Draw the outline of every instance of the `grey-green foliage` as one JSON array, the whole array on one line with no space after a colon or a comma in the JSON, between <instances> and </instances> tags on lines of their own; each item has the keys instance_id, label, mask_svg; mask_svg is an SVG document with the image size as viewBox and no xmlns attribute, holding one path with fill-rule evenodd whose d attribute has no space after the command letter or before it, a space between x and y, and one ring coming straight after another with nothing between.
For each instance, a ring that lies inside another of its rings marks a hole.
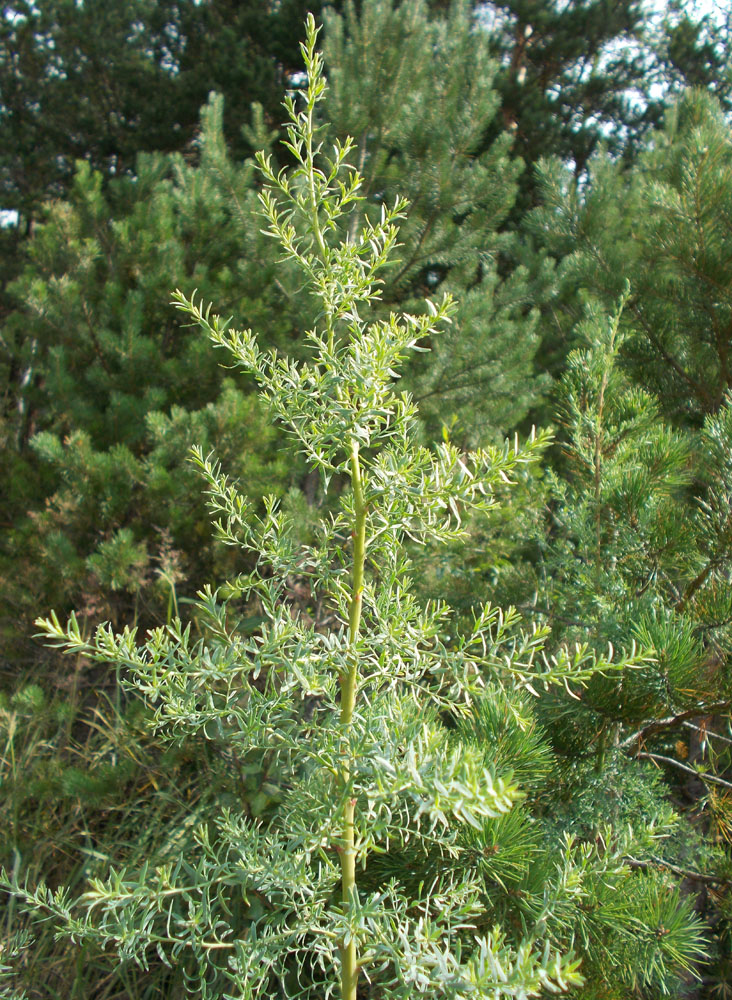
<instances>
[{"instance_id":1,"label":"grey-green foliage","mask_svg":"<svg viewBox=\"0 0 732 1000\"><path fill-rule=\"evenodd\" d=\"M174 302L254 379L273 412L338 501L304 545L274 496L259 513L210 456L196 452L220 538L254 557L255 567L220 590L201 590L196 620L202 636L176 619L139 640L134 630L101 626L87 639L75 620L38 619L51 644L126 670L125 686L153 706L152 729L172 742L192 733L224 743L235 761L264 761L277 786L272 815L256 818L246 805L223 808L197 827L194 846L172 860L94 879L82 899L2 879L25 907L50 913L75 940L114 945L123 959L181 964L200 996L354 998L359 980L383 997L535 997L582 984L571 945L602 936L597 921L582 915L581 902L601 911L604 886L650 894L654 888L624 865L624 852L643 843L631 830L582 844L569 835L547 843L533 833L510 762L530 789L551 762L530 714L526 692L580 687L598 674L622 674L646 662L638 653L612 659L577 644L545 656L546 629L522 629L517 613L481 605L467 630L460 630L447 606L414 599L405 545L457 537L464 511L492 509L496 487L537 454L542 439L464 454L445 442L432 451L418 444L415 406L395 382L407 354L450 321L455 309L449 296L418 313L371 318L404 203L384 207L377 222L366 221L344 242L333 238L359 197L360 173L347 165L352 143L324 147L314 113L326 90L311 17L305 54L308 88L288 99L288 141L296 169L274 173L268 156L259 157L267 185L261 199L270 230L320 306L318 324L304 335L310 360L298 362L276 351L262 352L252 332L237 330L194 299L177 293ZM669 948L657 944L652 959L668 982L699 953L697 925L673 895L658 903L681 926ZM401 854L425 870L417 882L394 872L374 881L380 859ZM642 940L655 941L652 908L647 921L630 911L617 921L624 948L640 925ZM506 862L495 848L502 834L514 840ZM485 892L493 883L505 890L497 903ZM542 864L527 863L539 851Z\"/></svg>"}]
</instances>

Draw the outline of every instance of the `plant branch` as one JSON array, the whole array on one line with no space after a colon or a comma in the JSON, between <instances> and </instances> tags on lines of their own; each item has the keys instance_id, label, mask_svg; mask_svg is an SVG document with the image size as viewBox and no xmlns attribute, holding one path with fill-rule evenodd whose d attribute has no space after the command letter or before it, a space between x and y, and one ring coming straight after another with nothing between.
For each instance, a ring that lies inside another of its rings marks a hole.
<instances>
[{"instance_id":1,"label":"plant branch","mask_svg":"<svg viewBox=\"0 0 732 1000\"><path fill-rule=\"evenodd\" d=\"M619 744L619 749L627 749L635 743L643 740L650 735L686 723L686 720L701 716L715 715L728 710L732 703L728 700L717 704L699 706L666 718L654 720L645 724Z\"/></svg>"},{"instance_id":2,"label":"plant branch","mask_svg":"<svg viewBox=\"0 0 732 1000\"><path fill-rule=\"evenodd\" d=\"M640 759L647 759L667 764L683 771L705 782L711 782L732 790L732 783L709 773L701 772L672 758L659 754L644 752L638 752L635 756Z\"/></svg>"},{"instance_id":3,"label":"plant branch","mask_svg":"<svg viewBox=\"0 0 732 1000\"><path fill-rule=\"evenodd\" d=\"M631 868L644 870L654 867L668 870L681 877L707 884L728 885L732 884L729 879L716 875L710 875L688 869L684 869L656 856L650 856L649 860L641 860L626 856L624 860Z\"/></svg>"},{"instance_id":4,"label":"plant branch","mask_svg":"<svg viewBox=\"0 0 732 1000\"><path fill-rule=\"evenodd\" d=\"M358 661L355 646L359 635L362 605L366 543L366 512L358 442L354 439L351 443L351 474L354 497L353 561L352 586L349 610L349 662L347 670L341 676L341 712L340 719L344 744L354 711L358 676ZM347 794L344 804L342 830L339 847L342 878L342 902L347 913L356 900L355 849L355 799ZM342 942L340 947L341 963L341 988L342 1000L356 1000L358 972L356 942L352 935L349 940ZM347 757L344 757L340 777L346 790L350 780L350 767Z\"/></svg>"}]
</instances>

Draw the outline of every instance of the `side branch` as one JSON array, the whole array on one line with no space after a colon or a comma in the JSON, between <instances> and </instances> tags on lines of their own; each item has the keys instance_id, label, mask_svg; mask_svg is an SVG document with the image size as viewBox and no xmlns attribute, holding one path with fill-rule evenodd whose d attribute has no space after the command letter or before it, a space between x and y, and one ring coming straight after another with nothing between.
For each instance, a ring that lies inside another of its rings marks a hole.
<instances>
[{"instance_id":1,"label":"side branch","mask_svg":"<svg viewBox=\"0 0 732 1000\"><path fill-rule=\"evenodd\" d=\"M654 733L659 732L685 724L687 720L702 716L711 716L720 714L729 710L732 704L729 700L709 705L702 705L663 719L650 721L625 739L619 745L619 749L625 750L638 743Z\"/></svg>"},{"instance_id":2,"label":"side branch","mask_svg":"<svg viewBox=\"0 0 732 1000\"><path fill-rule=\"evenodd\" d=\"M640 752L634 755L640 759L646 759L667 764L685 772L697 778L703 782L711 782L732 790L732 783L712 774L700 771L670 757L654 753Z\"/></svg>"}]
</instances>

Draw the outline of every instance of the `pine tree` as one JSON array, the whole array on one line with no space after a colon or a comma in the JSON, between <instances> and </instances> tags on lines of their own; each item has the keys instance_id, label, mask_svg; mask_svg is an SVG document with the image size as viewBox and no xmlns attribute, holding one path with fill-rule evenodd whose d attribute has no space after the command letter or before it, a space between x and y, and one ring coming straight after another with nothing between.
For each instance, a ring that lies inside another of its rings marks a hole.
<instances>
[{"instance_id":1,"label":"pine tree","mask_svg":"<svg viewBox=\"0 0 732 1000\"><path fill-rule=\"evenodd\" d=\"M316 497L316 482L295 465L284 469L256 403L231 387L197 342L160 309L165 289L176 281L247 315L265 331L268 342L298 352L297 332L315 322L310 303L298 295L300 276L288 265L274 271L275 251L260 234L251 162L236 163L226 144L223 103L219 97L204 110L195 163L177 156L139 155L136 178L105 179L81 164L69 200L54 204L28 244L28 258L21 277L10 287L16 302L4 328L10 359L18 377L9 385L2 457L11 470L2 500L11 528L5 535L0 570L9 598L5 610L9 640L18 646L37 603L86 608L92 623L107 615L120 622L135 613L148 623L171 594L161 572L168 550L176 554L178 586L183 597L225 557L210 548L202 506L193 499L192 474L178 456L190 443L218 438L254 492L265 493L286 480L293 489L291 507L306 521ZM421 418L432 436L448 426L453 439L466 445L498 440L521 422L547 385L534 371L536 308L553 278L539 260L499 275L522 254L516 242L496 234L514 199L518 165L509 158L505 136L480 156L472 148L498 110L484 38L474 32L467 5L457 5L449 18L430 19L425 3L368 0L358 17L350 7L344 19L331 12L326 20L326 53L332 87L327 110L332 141L355 135L367 194L356 215L374 221L402 187L412 199L402 229L401 264L386 279L384 306L416 307L422 292L450 291L460 298L460 335L447 334L436 342L430 365L413 363L405 377L422 406ZM261 108L246 133L251 144L272 139ZM390 89L402 97L386 109L379 97ZM272 448L252 454L255 440Z\"/></svg>"},{"instance_id":2,"label":"pine tree","mask_svg":"<svg viewBox=\"0 0 732 1000\"><path fill-rule=\"evenodd\" d=\"M474 444L517 427L547 385L535 370L537 307L550 294L552 276L539 259L523 260L522 248L501 230L516 201L521 162L509 155L513 140L502 128L488 36L477 30L471 3L455 2L446 13L431 14L425 0L365 0L358 15L350 3L342 16L326 10L324 50L331 85L325 111L335 138L353 137L358 147L358 164L364 175L363 216L371 219L400 192L410 203L401 231L400 266L385 278L384 303L409 307L424 294L450 291L460 303L455 335L448 334L435 343L427 365L413 365L406 377L432 434L457 421L463 440ZM485 135L492 129L497 137L485 148Z\"/></svg>"},{"instance_id":3,"label":"pine tree","mask_svg":"<svg viewBox=\"0 0 732 1000\"><path fill-rule=\"evenodd\" d=\"M644 103L638 100L637 91L642 89L647 60L643 43L644 9L639 0L608 4L603 0L578 0L563 4L552 0L493 0L476 6L493 55L500 66L496 82L501 98L503 123L514 135L516 152L525 160L528 168L522 180L521 213L537 201L533 167L541 157L557 156L582 177L593 152L604 142L617 154L646 129Z\"/></svg>"},{"instance_id":4,"label":"pine tree","mask_svg":"<svg viewBox=\"0 0 732 1000\"><path fill-rule=\"evenodd\" d=\"M659 832L672 809L678 814L675 833L659 837L636 862L656 872L672 871L683 877L715 934L718 960L713 979L719 985L728 978L730 855L732 765L728 747L732 713L730 687L732 534L730 530L732 430L732 400L728 397L718 414L708 417L701 431L677 430L663 419L659 401L631 381L620 363L630 337L644 337L621 323L621 310L610 316L592 306L578 332L582 346L571 353L561 387L560 408L565 460L549 481L541 559L527 588L535 591L534 609L544 613L557 641L587 641L600 650L608 643L621 647L634 640L655 651L653 663L617 678L596 677L575 700L555 695L541 700L539 717L548 728L559 761L552 821L569 821L577 835L590 835L602 822L637 823L640 815Z\"/></svg>"},{"instance_id":5,"label":"pine tree","mask_svg":"<svg viewBox=\"0 0 732 1000\"><path fill-rule=\"evenodd\" d=\"M212 90L224 94L227 104L226 136L236 147L237 158L254 151L239 126L247 117L251 103L258 100L275 116L287 85L287 73L298 65L297 27L306 10L305 0L286 0L277 4L241 4L226 0L127 0L123 2L48 0L41 4L20 0L0 18L0 193L2 209L15 209L28 219L33 219L44 198L67 195L72 186L76 160L83 159L106 179L134 172L139 152L182 152L196 135L200 108ZM317 14L321 3L310 4ZM217 57L226 48L227 59Z\"/></svg>"},{"instance_id":6,"label":"pine tree","mask_svg":"<svg viewBox=\"0 0 732 1000\"><path fill-rule=\"evenodd\" d=\"M181 448L216 437L254 489L265 493L276 482L293 482L294 469L283 467L260 407L233 387L194 338L158 306L177 273L181 282L230 302L267 325L273 343L288 336L295 323L285 297L268 277L273 260L254 213L253 164L232 165L224 145L221 100L215 99L204 112L198 164L188 164L181 157L139 156L136 178L113 181L105 191L100 175L80 166L71 201L54 203L28 245L29 259L13 290L17 304L3 330L17 370L26 372L8 401L2 444L4 465L12 472L2 483L3 510L12 528L3 535L1 574L8 599L2 614L10 643L26 636L36 600L85 602L90 617L145 614L170 596L170 586L160 576L172 557L184 596L186 581L213 566L203 505L195 501L195 478L180 457Z\"/></svg>"},{"instance_id":7,"label":"pine tree","mask_svg":"<svg viewBox=\"0 0 732 1000\"><path fill-rule=\"evenodd\" d=\"M732 67L730 63L729 44L732 21L729 10L719 3L711 7L697 2L686 3L670 2L664 9L664 16L653 45L657 62L654 84L663 88L668 105L668 94L678 94L689 88L705 89L716 97L727 113L732 106Z\"/></svg>"},{"instance_id":8,"label":"pine tree","mask_svg":"<svg viewBox=\"0 0 732 1000\"><path fill-rule=\"evenodd\" d=\"M589 294L611 312L627 280L632 288L622 319L639 334L627 340L621 361L640 386L651 391L671 418L700 425L705 415L719 410L732 383L729 361L732 299L729 265L732 185L730 129L715 98L698 91L689 91L669 113L665 128L657 133L634 169L627 172L603 155L594 163L587 186L578 187L557 161L543 165L542 188L545 205L534 214L532 228L562 264L560 308L555 309L559 327L548 336L567 349L572 327L581 316L583 294Z\"/></svg>"},{"instance_id":9,"label":"pine tree","mask_svg":"<svg viewBox=\"0 0 732 1000\"><path fill-rule=\"evenodd\" d=\"M275 172L268 156L259 159L267 184L261 200L272 233L320 306L318 322L306 335L308 362L260 349L256 339L179 292L174 301L249 375L327 487L346 481L331 515L318 524L313 544L301 546L275 497L260 516L212 456L196 453L222 539L257 556L257 565L221 591L202 590L197 608L201 639L179 621L151 631L138 647L134 628L118 633L103 625L87 640L73 617L65 628L55 616L38 623L51 641L84 656L126 667L128 686L154 705L153 726L173 742L188 731L223 741L239 759L265 760L279 787L280 803L266 822L253 820L239 804L217 811L197 828L195 849L163 863L93 881L80 912L66 894L3 882L25 905L54 915L77 940L99 940L144 963L154 954L183 966L203 998L234 990L236 996L356 997L359 986L382 997L443 996L531 996L582 985L576 961L563 956L573 942L587 954L592 973L613 988L628 980L662 990L701 953L697 923L668 880L629 866L624 858L653 840L653 825L642 821L629 833L606 826L593 840L562 836L524 810L516 778L530 788L529 807L553 765L534 722L528 692L640 668L644 655L606 659L577 646L544 660L545 630L521 632L515 613L482 606L466 634L456 631L444 604L419 605L412 592L405 542L456 537L462 510L493 507L495 485L536 453L537 441L464 453L445 443L430 451L416 441L415 407L395 385L405 354L452 319L450 296L417 315L370 316L396 239L402 201L386 206L377 224L367 221L345 242L334 239L330 223L342 219L359 196L362 177L346 164L353 144L324 147L314 114L325 88L312 17L304 48L308 89L288 100L288 144L298 168ZM256 627L241 620L247 605L261 610Z\"/></svg>"}]
</instances>

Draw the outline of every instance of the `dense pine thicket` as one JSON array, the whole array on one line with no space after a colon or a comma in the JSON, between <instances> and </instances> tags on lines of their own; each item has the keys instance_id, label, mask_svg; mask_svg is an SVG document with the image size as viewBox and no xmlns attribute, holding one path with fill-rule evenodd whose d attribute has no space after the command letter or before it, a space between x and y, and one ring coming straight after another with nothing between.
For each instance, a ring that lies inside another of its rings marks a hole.
<instances>
[{"instance_id":1,"label":"dense pine thicket","mask_svg":"<svg viewBox=\"0 0 732 1000\"><path fill-rule=\"evenodd\" d=\"M445 596L466 628L487 600L519 611L487 624L486 664L521 654L520 629L535 629L550 662L578 643L601 664L609 648L641 651L635 666L546 687L526 674L508 686L494 675L468 719L448 707L434 720L464 759L478 754L524 795L465 840L458 813L450 820L458 857L417 847L416 834L370 860L364 891L398 883L406 918L430 912L418 886L441 879L434 898L461 905L458 887L466 865L482 898L484 930L500 923L508 952L527 940L582 959L576 997L724 996L732 977L730 919L730 587L732 473L730 77L724 21L670 9L654 22L638 3L451 4L367 0L322 11L327 91L317 114L326 150L351 135L363 199L329 234L330 247L375 225L399 195L408 198L393 265L385 269L374 321L454 295L453 322L404 368L400 384L419 404L418 438L426 448L487 449L536 422L555 427L555 442L492 488L498 507L461 514L463 537L410 550L419 604ZM317 544L319 519L336 514L349 477L338 470L329 489L271 422L267 406L167 304L175 285L259 332L261 346L306 362L305 332L320 323L322 310L296 267L265 234L258 196L264 182L249 154L261 148L289 169L294 153L280 146L283 93L300 85L298 45L306 5L157 4L18 4L2 25L3 208L18 208L18 223L2 232L2 508L0 646L2 661L0 792L9 824L2 858L13 878L84 890L85 880L124 864L131 873L200 855L200 828L226 808L275 830L288 811L290 775L273 756L202 729L170 744L150 727L151 707L121 690L126 664L85 647L100 620L119 628L190 620L194 638L213 635L195 595L205 581L219 582L246 643L267 627L261 597L242 602L239 580L257 561L213 539L199 476L186 458L192 444L215 455L263 516L265 493L278 495L295 547ZM148 973L103 951L93 934L77 947L23 915L20 897L7 897L1 960L11 996L180 996L195 968L186 958L168 967L150 952ZM74 657L61 660L32 640L32 619L53 607L61 616L76 608L80 640ZM307 628L328 628L330 609L306 574L285 573L286 604ZM268 887L234 907L233 927L258 925L283 889ZM325 712L321 696L304 689L305 732ZM211 995L227 991L225 968L211 961ZM285 971L273 996L295 990ZM499 995L522 995L518 978ZM633 90L656 84L645 101Z\"/></svg>"}]
</instances>

